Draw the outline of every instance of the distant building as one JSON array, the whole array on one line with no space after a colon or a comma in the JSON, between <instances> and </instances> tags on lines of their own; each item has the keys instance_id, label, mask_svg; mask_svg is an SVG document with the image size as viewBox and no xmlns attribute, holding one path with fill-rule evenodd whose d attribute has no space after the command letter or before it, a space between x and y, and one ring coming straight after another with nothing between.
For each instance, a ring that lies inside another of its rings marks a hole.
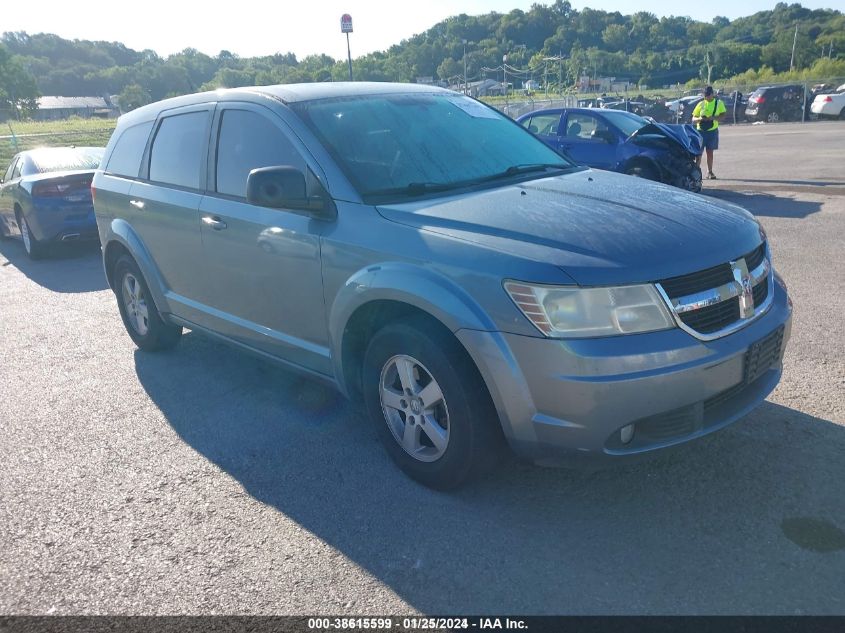
<instances>
[{"instance_id":1,"label":"distant building","mask_svg":"<svg viewBox=\"0 0 845 633\"><path fill-rule=\"evenodd\" d=\"M470 82L467 86L467 94L475 98L486 96L502 96L505 94L503 84L492 79L485 79L480 81ZM462 91L463 87L462 86L458 89Z\"/></svg>"},{"instance_id":2,"label":"distant building","mask_svg":"<svg viewBox=\"0 0 845 633\"><path fill-rule=\"evenodd\" d=\"M78 116L84 118L117 118L121 112L109 97L75 97L53 96L44 96L37 99L38 109L33 115L34 120L52 120L65 119L71 116Z\"/></svg>"}]
</instances>

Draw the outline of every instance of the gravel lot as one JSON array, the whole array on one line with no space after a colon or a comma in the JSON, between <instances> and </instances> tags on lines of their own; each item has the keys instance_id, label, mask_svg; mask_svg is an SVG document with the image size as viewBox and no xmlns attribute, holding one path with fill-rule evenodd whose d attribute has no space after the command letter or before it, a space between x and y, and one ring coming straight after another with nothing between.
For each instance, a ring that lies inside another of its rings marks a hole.
<instances>
[{"instance_id":1,"label":"gravel lot","mask_svg":"<svg viewBox=\"0 0 845 633\"><path fill-rule=\"evenodd\" d=\"M453 494L434 493L411 482L392 466L374 435L351 406L330 390L191 333L174 352L155 356L138 352L124 331L95 249L76 250L42 262L28 262L18 241L0 242L0 614L376 614L380 613L769 614L845 614L845 317L845 144L845 122L723 128L715 170L722 180L706 183L706 194L742 203L760 217L770 236L776 266L788 282L796 308L783 382L764 405L742 421L711 438L649 463L591 474L537 468L511 460L491 479Z\"/></svg>"}]
</instances>

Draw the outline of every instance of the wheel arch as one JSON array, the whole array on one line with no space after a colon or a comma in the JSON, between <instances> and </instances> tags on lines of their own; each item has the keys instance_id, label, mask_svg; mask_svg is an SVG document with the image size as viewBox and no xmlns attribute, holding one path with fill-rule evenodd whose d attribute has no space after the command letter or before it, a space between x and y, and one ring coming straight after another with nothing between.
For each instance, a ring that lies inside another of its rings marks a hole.
<instances>
[{"instance_id":1,"label":"wheel arch","mask_svg":"<svg viewBox=\"0 0 845 633\"><path fill-rule=\"evenodd\" d=\"M656 160L649 156L641 154L632 157L626 162L622 171L627 174L636 167L644 167L653 170L661 181L664 177L664 171Z\"/></svg>"},{"instance_id":2,"label":"wheel arch","mask_svg":"<svg viewBox=\"0 0 845 633\"><path fill-rule=\"evenodd\" d=\"M389 323L415 317L425 320L435 327L449 333L472 361L472 356L453 334L463 328L490 331L496 330L492 320L465 291L450 280L429 270L406 264L397 263L372 266L352 276L337 294L330 310L329 323L335 373L340 389L353 400L360 396L360 370L367 344L375 332Z\"/></svg>"},{"instance_id":3,"label":"wheel arch","mask_svg":"<svg viewBox=\"0 0 845 633\"><path fill-rule=\"evenodd\" d=\"M121 255L127 255L135 261L142 273L159 312L169 312L169 305L165 296L166 285L151 256L142 241L132 228L130 224L124 220L116 219L111 222L109 229L109 236L103 247L103 264L109 286L114 290L113 267Z\"/></svg>"}]
</instances>

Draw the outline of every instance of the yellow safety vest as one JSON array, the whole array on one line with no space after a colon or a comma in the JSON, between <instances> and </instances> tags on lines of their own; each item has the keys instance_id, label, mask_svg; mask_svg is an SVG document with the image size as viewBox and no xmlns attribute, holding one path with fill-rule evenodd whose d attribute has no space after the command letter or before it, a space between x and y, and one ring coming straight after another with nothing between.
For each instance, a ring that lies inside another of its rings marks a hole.
<instances>
[{"instance_id":1,"label":"yellow safety vest","mask_svg":"<svg viewBox=\"0 0 845 633\"><path fill-rule=\"evenodd\" d=\"M697 104L693 112L693 117L698 117L702 116L713 117L726 112L726 108L723 102L717 97L711 102L703 100ZM711 131L718 129L719 123L720 122L713 120L713 126L708 130ZM700 130L701 122L696 123L696 128ZM712 107L707 107L711 105L712 103Z\"/></svg>"}]
</instances>

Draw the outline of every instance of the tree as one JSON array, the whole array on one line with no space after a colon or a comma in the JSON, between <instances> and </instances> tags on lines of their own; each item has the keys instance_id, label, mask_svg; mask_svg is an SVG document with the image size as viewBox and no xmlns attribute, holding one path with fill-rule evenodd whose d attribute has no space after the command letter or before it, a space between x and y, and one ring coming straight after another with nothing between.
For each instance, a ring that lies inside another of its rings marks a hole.
<instances>
[{"instance_id":1,"label":"tree","mask_svg":"<svg viewBox=\"0 0 845 633\"><path fill-rule=\"evenodd\" d=\"M120 108L123 112L128 112L151 102L150 94L139 84L135 83L126 86L123 91L119 94L118 100Z\"/></svg>"},{"instance_id":2,"label":"tree","mask_svg":"<svg viewBox=\"0 0 845 633\"><path fill-rule=\"evenodd\" d=\"M4 45L0 44L0 118L15 118L19 119L28 116L37 109L37 99L40 94L34 77L28 72L17 58L12 56Z\"/></svg>"}]
</instances>

